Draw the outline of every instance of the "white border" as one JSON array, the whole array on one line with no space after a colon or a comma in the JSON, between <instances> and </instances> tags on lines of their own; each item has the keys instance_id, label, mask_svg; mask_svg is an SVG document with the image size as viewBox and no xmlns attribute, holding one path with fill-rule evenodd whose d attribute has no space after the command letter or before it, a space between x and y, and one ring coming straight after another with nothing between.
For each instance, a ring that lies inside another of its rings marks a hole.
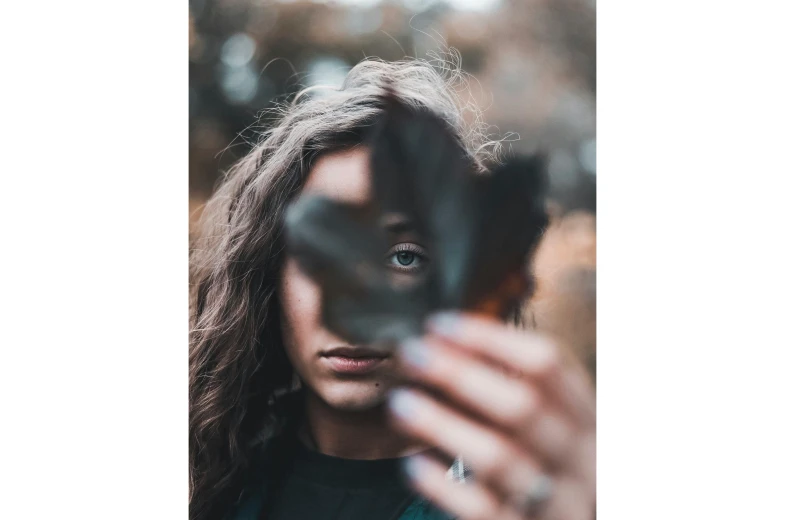
<instances>
[{"instance_id":1,"label":"white border","mask_svg":"<svg viewBox=\"0 0 785 520\"><path fill-rule=\"evenodd\" d=\"M4 6L1 51L3 55L2 132L2 275L2 371L0 392L3 409L0 518L187 519L187 343L188 109L187 2L136 2L74 1L12 2Z\"/></svg>"},{"instance_id":2,"label":"white border","mask_svg":"<svg viewBox=\"0 0 785 520\"><path fill-rule=\"evenodd\" d=\"M187 485L187 265L187 3L148 1L134 2L14 2L4 9L2 123L2 286L0 290L2 435L2 518L186 518ZM782 326L785 257L782 251L783 101L781 5L775 2L617 2L600 4L598 108L599 254L599 519L785 518L783 416L785 349Z\"/></svg>"},{"instance_id":3,"label":"white border","mask_svg":"<svg viewBox=\"0 0 785 520\"><path fill-rule=\"evenodd\" d=\"M783 493L785 462L785 342L782 331L785 258L783 251L783 137L784 105L782 5L770 2L604 2L599 6L598 163L598 337L599 455L598 519L785 518Z\"/></svg>"}]
</instances>

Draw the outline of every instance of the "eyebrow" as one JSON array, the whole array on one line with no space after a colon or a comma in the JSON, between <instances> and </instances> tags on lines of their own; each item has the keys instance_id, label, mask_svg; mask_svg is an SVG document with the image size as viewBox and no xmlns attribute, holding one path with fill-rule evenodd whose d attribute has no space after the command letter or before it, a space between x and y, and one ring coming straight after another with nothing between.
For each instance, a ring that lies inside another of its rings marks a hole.
<instances>
[{"instance_id":1,"label":"eyebrow","mask_svg":"<svg viewBox=\"0 0 785 520\"><path fill-rule=\"evenodd\" d=\"M409 218L402 214L388 214L382 217L381 222L382 227L387 231L395 234L409 232L414 230L413 222Z\"/></svg>"}]
</instances>

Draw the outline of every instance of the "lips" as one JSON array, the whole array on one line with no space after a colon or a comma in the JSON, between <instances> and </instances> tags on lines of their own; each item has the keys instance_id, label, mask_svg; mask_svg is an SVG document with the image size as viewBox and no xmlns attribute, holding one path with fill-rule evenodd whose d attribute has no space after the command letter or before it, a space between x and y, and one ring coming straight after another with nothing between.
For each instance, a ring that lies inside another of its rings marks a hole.
<instances>
[{"instance_id":1,"label":"lips","mask_svg":"<svg viewBox=\"0 0 785 520\"><path fill-rule=\"evenodd\" d=\"M320 353L321 360L326 363L331 370L338 374L357 375L370 373L375 370L389 359L390 355L365 347L359 347L339 346Z\"/></svg>"}]
</instances>

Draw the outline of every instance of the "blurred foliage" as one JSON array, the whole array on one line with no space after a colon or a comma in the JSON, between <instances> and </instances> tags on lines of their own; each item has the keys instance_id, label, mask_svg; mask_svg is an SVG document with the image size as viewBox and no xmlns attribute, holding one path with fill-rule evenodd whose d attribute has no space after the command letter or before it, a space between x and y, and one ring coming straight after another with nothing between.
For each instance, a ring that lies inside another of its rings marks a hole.
<instances>
[{"instance_id":1,"label":"blurred foliage","mask_svg":"<svg viewBox=\"0 0 785 520\"><path fill-rule=\"evenodd\" d=\"M390 60L423 54L438 47L437 33L446 34L451 44L460 46L464 68L469 72L479 72L485 59L488 26L467 16L459 16L445 4L436 3L412 19L413 13L402 5L386 3L366 9L326 3L217 0L191 1L190 32L190 67L191 191L196 195L209 195L220 172L245 153L255 138L249 127L269 123L263 112L261 120L256 119L262 109L310 84L326 82L336 84L351 66L369 55Z\"/></svg>"},{"instance_id":2,"label":"blurred foliage","mask_svg":"<svg viewBox=\"0 0 785 520\"><path fill-rule=\"evenodd\" d=\"M596 31L594 0L490 0L486 9L466 9L481 6L481 0L278 0L191 0L189 22L189 160L192 222L223 172L247 151L270 120L263 110L312 84L339 83L352 65L369 56L395 60L452 47L460 51L462 68L473 77L463 94L479 105L496 138L508 136L510 149L524 151L546 148L551 158L548 168L553 219L534 262L538 285L531 308L539 328L555 335L593 370L595 345L596 143L595 135Z\"/></svg>"},{"instance_id":3,"label":"blurred foliage","mask_svg":"<svg viewBox=\"0 0 785 520\"><path fill-rule=\"evenodd\" d=\"M263 109L310 84L339 82L350 67L369 55L392 61L407 56L423 56L447 44L461 52L462 68L476 78L464 94L473 97L484 110L484 116L501 137L509 132L521 137L510 146L521 149L543 146L554 152L551 173L554 198L566 209L594 209L594 100L595 64L594 9L586 0L536 0L500 1L490 10L462 10L445 1L382 1L368 7L331 2L251 0L192 0L190 4L190 183L192 195L200 199L209 196L220 173L248 150L260 129L270 122Z\"/></svg>"}]
</instances>

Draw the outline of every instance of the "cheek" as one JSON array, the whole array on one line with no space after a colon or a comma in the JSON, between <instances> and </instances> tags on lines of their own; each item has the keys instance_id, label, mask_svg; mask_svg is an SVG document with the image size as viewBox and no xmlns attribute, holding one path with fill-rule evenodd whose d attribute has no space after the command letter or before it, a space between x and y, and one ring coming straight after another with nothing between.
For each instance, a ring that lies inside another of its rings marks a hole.
<instances>
[{"instance_id":1,"label":"cheek","mask_svg":"<svg viewBox=\"0 0 785 520\"><path fill-rule=\"evenodd\" d=\"M284 317L284 337L290 357L295 357L311 343L310 339L317 333L320 327L320 290L318 286L299 270L296 262L288 258L283 265L280 290L281 298L281 305Z\"/></svg>"}]
</instances>

